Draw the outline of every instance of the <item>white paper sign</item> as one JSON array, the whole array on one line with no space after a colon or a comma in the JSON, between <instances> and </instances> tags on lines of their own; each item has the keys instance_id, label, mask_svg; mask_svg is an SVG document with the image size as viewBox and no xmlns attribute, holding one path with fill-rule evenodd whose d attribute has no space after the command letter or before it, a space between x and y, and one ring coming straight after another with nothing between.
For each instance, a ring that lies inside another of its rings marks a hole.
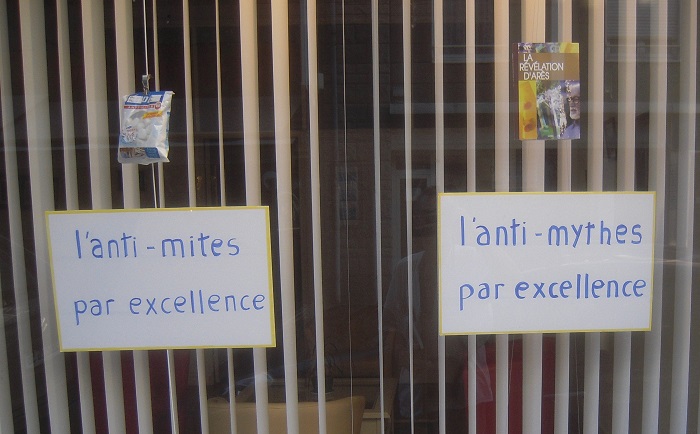
<instances>
[{"instance_id":1,"label":"white paper sign","mask_svg":"<svg viewBox=\"0 0 700 434\"><path fill-rule=\"evenodd\" d=\"M655 194L650 192L636 193L557 193L441 194L439 200L439 243L440 333L444 335L459 334L645 330L651 328L651 316Z\"/></svg>"},{"instance_id":2,"label":"white paper sign","mask_svg":"<svg viewBox=\"0 0 700 434\"><path fill-rule=\"evenodd\" d=\"M129 349L233 347L262 347L275 345L274 312L268 208L264 207L214 208L115 211L47 212L47 222L60 345L62 351Z\"/></svg>"}]
</instances>

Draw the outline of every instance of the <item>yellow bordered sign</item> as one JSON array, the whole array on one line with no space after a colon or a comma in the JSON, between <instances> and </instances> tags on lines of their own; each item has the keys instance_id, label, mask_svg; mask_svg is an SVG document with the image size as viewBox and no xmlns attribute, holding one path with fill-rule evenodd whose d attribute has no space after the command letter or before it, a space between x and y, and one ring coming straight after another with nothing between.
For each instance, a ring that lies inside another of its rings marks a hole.
<instances>
[{"instance_id":1,"label":"yellow bordered sign","mask_svg":"<svg viewBox=\"0 0 700 434\"><path fill-rule=\"evenodd\" d=\"M46 218L60 349L66 351L181 348L250 347L270 347L275 346L274 312L269 215L268 207L224 207L216 208L46 212Z\"/></svg>"},{"instance_id":2,"label":"yellow bordered sign","mask_svg":"<svg viewBox=\"0 0 700 434\"><path fill-rule=\"evenodd\" d=\"M445 335L507 333L650 330L652 309L655 196L653 192L611 193L507 193L441 194L439 198L439 242L440 334Z\"/></svg>"}]
</instances>

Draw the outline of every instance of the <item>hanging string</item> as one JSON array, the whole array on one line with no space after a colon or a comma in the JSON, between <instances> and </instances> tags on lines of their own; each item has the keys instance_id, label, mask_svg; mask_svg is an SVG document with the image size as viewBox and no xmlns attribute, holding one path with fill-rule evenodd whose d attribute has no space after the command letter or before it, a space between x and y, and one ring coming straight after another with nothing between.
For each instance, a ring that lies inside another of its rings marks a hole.
<instances>
[{"instance_id":1,"label":"hanging string","mask_svg":"<svg viewBox=\"0 0 700 434\"><path fill-rule=\"evenodd\" d=\"M142 5L143 24L144 36L144 49L145 71L145 75L142 76L142 81L143 91L146 96L149 92L150 87L149 82L151 77L149 73L149 59L148 42L147 19L147 13L146 0L143 0ZM153 193L154 208L158 208L158 196L157 179L155 169L155 164L151 164L151 169Z\"/></svg>"},{"instance_id":2,"label":"hanging string","mask_svg":"<svg viewBox=\"0 0 700 434\"><path fill-rule=\"evenodd\" d=\"M154 208L158 208L158 202L157 198L158 198L156 185L157 186L155 170L155 164L152 163L151 166L153 191L154 207Z\"/></svg>"},{"instance_id":3,"label":"hanging string","mask_svg":"<svg viewBox=\"0 0 700 434\"><path fill-rule=\"evenodd\" d=\"M149 68L148 43L147 27L146 4L146 0L143 0L143 16L144 38L144 44L145 62L145 66L146 76L150 79Z\"/></svg>"},{"instance_id":4,"label":"hanging string","mask_svg":"<svg viewBox=\"0 0 700 434\"><path fill-rule=\"evenodd\" d=\"M156 90L160 89L159 62L158 61L158 25L157 4L157 0L151 0L152 15L151 19L152 19L154 54L154 82ZM164 186L165 182L164 178L163 163L158 161L157 166L159 170L158 175L159 187L158 191L159 197L159 207L164 208L164 195L165 197Z\"/></svg>"}]
</instances>

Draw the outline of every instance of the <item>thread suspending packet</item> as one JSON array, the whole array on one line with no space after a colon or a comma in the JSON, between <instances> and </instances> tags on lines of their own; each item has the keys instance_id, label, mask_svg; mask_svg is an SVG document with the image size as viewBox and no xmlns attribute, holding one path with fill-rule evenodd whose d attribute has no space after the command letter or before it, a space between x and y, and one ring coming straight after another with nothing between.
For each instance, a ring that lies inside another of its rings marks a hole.
<instances>
[{"instance_id":1,"label":"thread suspending packet","mask_svg":"<svg viewBox=\"0 0 700 434\"><path fill-rule=\"evenodd\" d=\"M173 91L151 91L147 93L136 93L124 96L121 114L121 127L118 148L118 162L123 163L130 163L147 164L159 162L168 162L169 143L168 138L170 113Z\"/></svg>"}]
</instances>

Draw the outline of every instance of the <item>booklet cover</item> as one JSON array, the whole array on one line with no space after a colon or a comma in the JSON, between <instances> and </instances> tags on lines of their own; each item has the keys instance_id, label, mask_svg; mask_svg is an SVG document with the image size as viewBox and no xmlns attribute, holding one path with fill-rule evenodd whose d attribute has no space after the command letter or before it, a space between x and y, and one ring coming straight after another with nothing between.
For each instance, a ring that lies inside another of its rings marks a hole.
<instances>
[{"instance_id":1,"label":"booklet cover","mask_svg":"<svg viewBox=\"0 0 700 434\"><path fill-rule=\"evenodd\" d=\"M518 100L518 139L523 140L543 140L576 139L580 138L580 96L579 43L561 42L538 43L520 42L515 46L515 74L517 78Z\"/></svg>"}]
</instances>

